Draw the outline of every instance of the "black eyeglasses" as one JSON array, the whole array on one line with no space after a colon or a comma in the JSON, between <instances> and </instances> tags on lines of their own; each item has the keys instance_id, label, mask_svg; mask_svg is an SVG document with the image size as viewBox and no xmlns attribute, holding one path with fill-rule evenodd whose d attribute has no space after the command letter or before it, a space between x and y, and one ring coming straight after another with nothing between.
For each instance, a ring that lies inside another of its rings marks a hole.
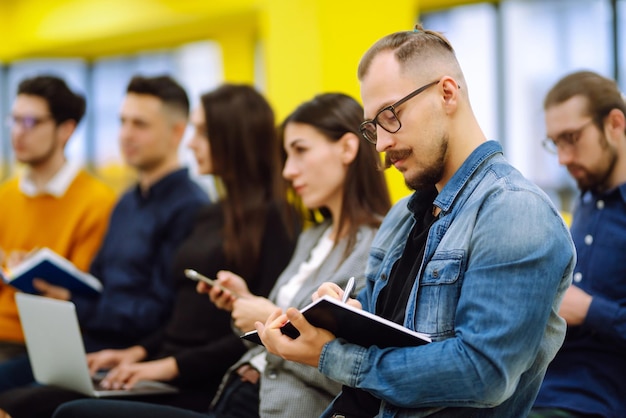
<instances>
[{"instance_id":1,"label":"black eyeglasses","mask_svg":"<svg viewBox=\"0 0 626 418\"><path fill-rule=\"evenodd\" d=\"M439 83L439 80L427 84L419 88L395 103L380 110L373 119L364 121L360 126L360 131L364 138L375 145L377 141L377 125L384 129L386 131L393 134L399 131L402 125L396 113L395 109L402 104L421 93L430 87Z\"/></svg>"},{"instance_id":2,"label":"black eyeglasses","mask_svg":"<svg viewBox=\"0 0 626 418\"><path fill-rule=\"evenodd\" d=\"M53 118L51 115L46 115L41 117L31 116L17 116L9 115L5 121L6 126L11 129L18 125L27 131L31 130L40 124L45 122Z\"/></svg>"},{"instance_id":3,"label":"black eyeglasses","mask_svg":"<svg viewBox=\"0 0 626 418\"><path fill-rule=\"evenodd\" d=\"M549 138L545 138L542 142L543 147L549 152L553 154L557 154L559 150L564 150L573 148L579 140L583 132L588 126L595 121L591 119L578 128L573 130L564 132L558 135L555 139Z\"/></svg>"}]
</instances>

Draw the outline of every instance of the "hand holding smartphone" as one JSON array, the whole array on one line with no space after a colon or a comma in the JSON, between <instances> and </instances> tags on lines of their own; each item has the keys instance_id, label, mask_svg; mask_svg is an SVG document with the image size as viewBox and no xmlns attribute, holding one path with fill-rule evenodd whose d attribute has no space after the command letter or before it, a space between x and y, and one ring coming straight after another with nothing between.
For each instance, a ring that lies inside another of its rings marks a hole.
<instances>
[{"instance_id":1,"label":"hand holding smartphone","mask_svg":"<svg viewBox=\"0 0 626 418\"><path fill-rule=\"evenodd\" d=\"M195 281L201 281L207 284L212 287L218 287L220 290L229 292L232 296L236 298L237 294L223 286L216 281L205 276L192 269L185 269L184 272L187 277Z\"/></svg>"}]
</instances>

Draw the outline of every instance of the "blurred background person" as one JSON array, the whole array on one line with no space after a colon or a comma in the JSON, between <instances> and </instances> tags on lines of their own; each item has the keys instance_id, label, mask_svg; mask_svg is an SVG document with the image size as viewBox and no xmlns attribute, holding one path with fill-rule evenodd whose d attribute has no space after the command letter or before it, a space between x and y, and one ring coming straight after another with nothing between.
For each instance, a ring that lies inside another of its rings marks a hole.
<instances>
[{"instance_id":1,"label":"blurred background person","mask_svg":"<svg viewBox=\"0 0 626 418\"><path fill-rule=\"evenodd\" d=\"M196 217L192 232L177 250L172 267L177 289L172 316L166 326L139 344L125 349L99 351L88 355L88 362L93 373L101 369L112 369L101 383L110 388L132 387L140 379L167 381L180 388L179 394L140 396L130 399L172 405L198 411L206 411L224 373L246 350L239 336L232 332L229 313L216 308L207 297L196 292L196 283L185 276L184 270L190 268L214 278L220 269L229 269L248 278L247 286L258 294L266 296L291 257L295 244L298 228L296 213L287 202L286 184L281 177L282 162L272 109L265 99L250 86L226 84L204 95L191 117L194 133L189 144L196 158L199 174L215 174L223 186L222 195L217 203L203 206ZM57 406L64 402L85 397L75 392L52 387L33 387L7 392L0 400L0 404L14 417L49 417Z\"/></svg>"},{"instance_id":2,"label":"blurred background person","mask_svg":"<svg viewBox=\"0 0 626 418\"><path fill-rule=\"evenodd\" d=\"M255 320L264 321L277 307L294 306L303 307L311 303L311 295L324 281L331 281L344 288L350 276L356 276L358 289L364 287L364 272L371 242L383 217L391 205L376 151L358 132L364 109L348 95L331 93L317 96L299 106L282 124L281 135L287 158L283 172L306 207L320 212L322 220L301 234L294 255L267 298L254 294L243 279L230 272L219 272L219 282L231 290L222 292L216 288L210 289L202 283L198 284L199 292L208 292L217 305L232 312L233 324L242 332L251 330ZM318 416L341 389L339 384L324 377L315 368L285 361L267 353L262 346L254 346L229 370L208 414L213 417L273 417ZM125 417L204 417L208 416L178 409L122 401L106 402L87 400L64 404L54 416L59 418L120 416Z\"/></svg>"},{"instance_id":3,"label":"blurred background person","mask_svg":"<svg viewBox=\"0 0 626 418\"><path fill-rule=\"evenodd\" d=\"M114 191L75 162L66 157L66 147L86 111L86 103L84 97L70 90L63 79L49 75L40 75L20 81L11 112L7 119L11 135L11 144L15 158L23 167L19 175L3 183L0 187L0 251L4 257L3 267L9 269L23 260L27 253L42 247L47 247L70 261L81 270L87 271L105 233L110 212L116 198ZM14 298L15 289L0 280L0 363L19 355L26 355L24 339Z\"/></svg>"},{"instance_id":4,"label":"blurred background person","mask_svg":"<svg viewBox=\"0 0 626 418\"><path fill-rule=\"evenodd\" d=\"M75 305L86 351L91 352L106 348L125 348L133 345L162 327L170 314L174 298L174 281L171 276L171 265L174 252L191 230L194 217L200 207L208 202L208 196L189 176L186 168L181 168L177 152L188 122L189 102L184 90L173 78L166 76L149 77L136 76L130 80L120 113L121 124L119 138L121 150L127 163L137 171L138 182L123 195L113 209L104 240L90 267L90 272L102 282L104 290L97 296L71 294L67 289L40 281L37 287L43 296L72 301ZM0 363L0 392L35 382L26 355Z\"/></svg>"},{"instance_id":5,"label":"blurred background person","mask_svg":"<svg viewBox=\"0 0 626 418\"><path fill-rule=\"evenodd\" d=\"M559 312L568 324L565 342L548 368L531 416L535 418L564 417L626 417L626 266L621 258L626 247L626 106L623 95L614 81L593 72L581 71L566 75L551 88L544 100L546 130L549 136L543 143L548 150L558 155L559 163L565 167L576 182L580 191L573 214L571 230L578 256L572 284L565 294Z\"/></svg>"}]
</instances>

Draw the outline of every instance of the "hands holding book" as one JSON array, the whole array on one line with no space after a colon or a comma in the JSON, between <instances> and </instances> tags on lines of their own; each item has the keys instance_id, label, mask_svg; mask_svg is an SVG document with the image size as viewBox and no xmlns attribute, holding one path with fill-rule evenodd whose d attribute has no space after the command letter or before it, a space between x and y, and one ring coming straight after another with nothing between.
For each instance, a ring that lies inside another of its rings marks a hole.
<instances>
[{"instance_id":1,"label":"hands holding book","mask_svg":"<svg viewBox=\"0 0 626 418\"><path fill-rule=\"evenodd\" d=\"M32 282L33 287L39 292L41 296L49 297L55 299L69 301L71 298L71 292L67 289L63 287L53 285L44 280L40 278L34 278Z\"/></svg>"},{"instance_id":2,"label":"hands holding book","mask_svg":"<svg viewBox=\"0 0 626 418\"><path fill-rule=\"evenodd\" d=\"M299 311L291 307L284 313L276 309L264 324L261 320L255 324L256 330L243 335L242 338L265 345L269 351L286 359L317 367L322 349L326 343L336 338L341 338L350 343L364 347L377 346L381 348L416 346L429 343L431 339L428 335L414 331L384 318L363 310L357 300L349 299L337 285L332 283L324 283L314 295L315 300L311 304Z\"/></svg>"},{"instance_id":3,"label":"hands holding book","mask_svg":"<svg viewBox=\"0 0 626 418\"><path fill-rule=\"evenodd\" d=\"M93 296L98 295L102 290L102 284L94 276L80 270L71 262L48 248L40 248L23 254L9 255L7 261L9 268L7 272L2 274L3 281L26 293L38 294L57 299L70 300L73 293L82 294Z\"/></svg>"},{"instance_id":4,"label":"hands holding book","mask_svg":"<svg viewBox=\"0 0 626 418\"><path fill-rule=\"evenodd\" d=\"M284 313L279 309L275 310L264 323L256 321L255 326L261 339L267 350L288 360L317 367L322 350L326 343L335 339L335 335L325 329L315 327L309 323L298 309L291 307ZM326 282L319 287L312 297L314 301L325 295L340 300L345 300L348 305L359 309L363 308L357 299L348 299L341 287L331 282ZM299 337L294 339L282 333L281 329L287 321L291 322L300 333Z\"/></svg>"},{"instance_id":5,"label":"hands holding book","mask_svg":"<svg viewBox=\"0 0 626 418\"><path fill-rule=\"evenodd\" d=\"M71 300L71 292L64 287L53 285L41 278L35 277L32 281L33 288L43 296L66 301ZM2 263L6 265L9 271L17 267L28 260L28 258L36 254L41 249L36 247L30 251L12 251L7 255L4 251L0 251L0 256Z\"/></svg>"},{"instance_id":6,"label":"hands holding book","mask_svg":"<svg viewBox=\"0 0 626 418\"><path fill-rule=\"evenodd\" d=\"M312 326L304 317L298 309L291 307L284 314L280 308L276 310L270 315L265 323L259 322L255 322L255 327L264 345L269 352L277 355L287 360L293 361L315 367L318 366L320 356L323 348L326 343L335 339L335 335L325 329ZM297 338L293 339L280 331L287 321L290 321L300 334Z\"/></svg>"}]
</instances>

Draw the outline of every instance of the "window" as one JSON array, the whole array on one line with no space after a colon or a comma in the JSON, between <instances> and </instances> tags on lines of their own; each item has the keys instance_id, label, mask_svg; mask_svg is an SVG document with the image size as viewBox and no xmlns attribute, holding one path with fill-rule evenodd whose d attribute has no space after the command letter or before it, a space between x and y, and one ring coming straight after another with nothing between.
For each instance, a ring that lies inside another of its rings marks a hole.
<instances>
[{"instance_id":1,"label":"window","mask_svg":"<svg viewBox=\"0 0 626 418\"><path fill-rule=\"evenodd\" d=\"M454 8L422 15L421 19L425 27L443 32L454 45L468 82L471 102L488 139L497 139L503 144L505 155L509 161L550 195L558 206L567 211L571 209L571 200L576 193L575 185L564 168L559 166L555 156L547 154L541 147L541 140L545 135L542 101L547 91L559 78L572 71L584 69L592 70L613 78L612 10L610 0L503 0L497 5L485 3ZM618 2L622 17L626 12L626 0ZM626 31L622 30L621 39L626 38Z\"/></svg>"}]
</instances>

